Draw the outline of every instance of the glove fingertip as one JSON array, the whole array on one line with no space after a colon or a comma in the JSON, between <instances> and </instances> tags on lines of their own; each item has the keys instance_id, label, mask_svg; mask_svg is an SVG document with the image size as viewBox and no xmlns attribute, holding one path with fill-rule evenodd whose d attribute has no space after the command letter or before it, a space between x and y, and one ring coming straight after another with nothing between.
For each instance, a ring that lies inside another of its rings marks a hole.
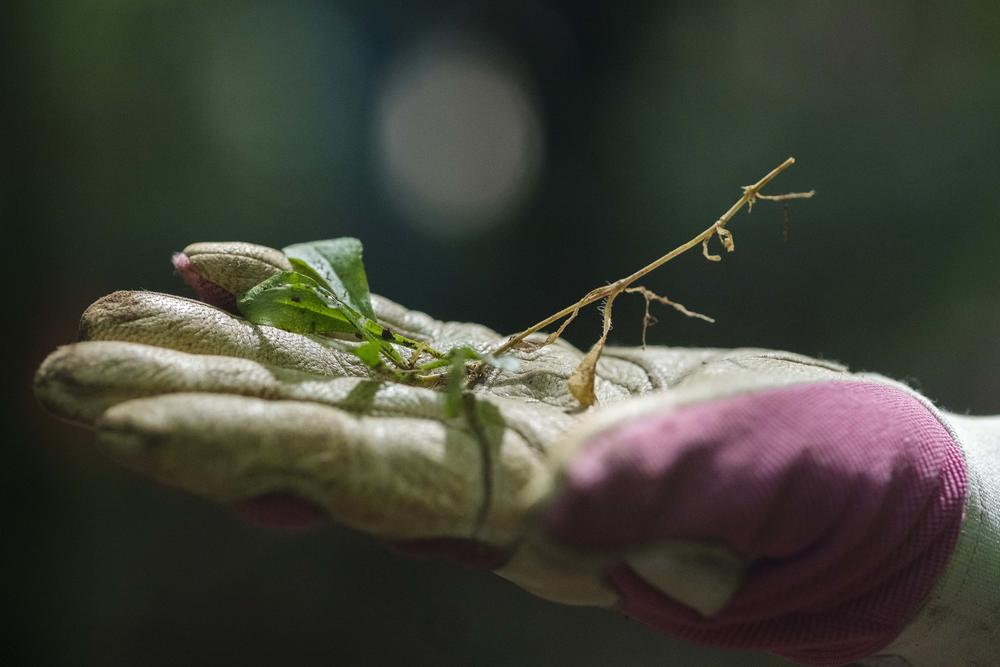
<instances>
[{"instance_id":1,"label":"glove fingertip","mask_svg":"<svg viewBox=\"0 0 1000 667\"><path fill-rule=\"evenodd\" d=\"M234 295L219 285L207 279L199 273L185 253L177 252L172 257L172 264L180 276L195 292L200 299L207 303L233 313L237 313L236 300Z\"/></svg>"}]
</instances>

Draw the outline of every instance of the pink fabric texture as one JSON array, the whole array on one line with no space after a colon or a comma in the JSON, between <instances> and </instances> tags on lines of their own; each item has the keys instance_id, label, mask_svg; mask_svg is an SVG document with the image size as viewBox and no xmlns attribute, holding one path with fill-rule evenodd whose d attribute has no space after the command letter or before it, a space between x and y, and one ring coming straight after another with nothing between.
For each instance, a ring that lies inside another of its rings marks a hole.
<instances>
[{"instance_id":1,"label":"pink fabric texture","mask_svg":"<svg viewBox=\"0 0 1000 667\"><path fill-rule=\"evenodd\" d=\"M961 451L934 415L912 396L889 386L860 382L831 382L788 387L690 406L637 421L595 437L570 465L565 489L543 516L548 531L562 542L579 547L613 548L641 544L668 537L723 542L755 562L742 588L719 614L708 619L659 592L623 563L607 573L625 613L672 636L719 647L766 650L812 665L840 664L871 655L891 642L915 613L945 567L959 535L966 492L966 475Z\"/></svg>"}]
</instances>

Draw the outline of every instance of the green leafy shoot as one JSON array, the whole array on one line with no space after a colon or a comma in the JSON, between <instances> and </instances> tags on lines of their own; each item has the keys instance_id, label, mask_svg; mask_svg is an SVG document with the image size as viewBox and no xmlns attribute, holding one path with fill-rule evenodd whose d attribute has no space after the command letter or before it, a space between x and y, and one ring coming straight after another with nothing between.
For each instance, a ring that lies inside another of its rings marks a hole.
<instances>
[{"instance_id":1,"label":"green leafy shoot","mask_svg":"<svg viewBox=\"0 0 1000 667\"><path fill-rule=\"evenodd\" d=\"M371 368L376 368L381 365L381 353L382 349L379 343L368 341L358 346L354 351L357 356L367 365Z\"/></svg>"},{"instance_id":2,"label":"green leafy shoot","mask_svg":"<svg viewBox=\"0 0 1000 667\"><path fill-rule=\"evenodd\" d=\"M286 271L272 276L252 288L237 300L237 306L241 314L252 323L268 325L292 332L319 335L356 334L359 324L360 314L355 312L348 315L348 308L342 308L330 292L323 288L311 277L294 271Z\"/></svg>"},{"instance_id":3,"label":"green leafy shoot","mask_svg":"<svg viewBox=\"0 0 1000 667\"><path fill-rule=\"evenodd\" d=\"M439 359L442 355L431 347L394 332L377 322L371 302L367 277L363 262L363 245L359 239L348 237L338 238L290 245L283 249L295 271L310 278L335 296L338 302L351 308L364 318L360 320L367 331L382 340L413 349L422 344L421 351Z\"/></svg>"},{"instance_id":4,"label":"green leafy shoot","mask_svg":"<svg viewBox=\"0 0 1000 667\"><path fill-rule=\"evenodd\" d=\"M451 407L460 406L467 362L472 361L507 370L515 370L516 359L482 353L468 346L460 346L443 353L425 343L402 335L375 320L362 258L362 245L357 239L344 238L292 245L284 249L294 270L281 272L263 281L238 298L237 305L241 314L249 321L309 335L352 338L361 342L352 352L371 369L384 368L401 380L414 379L435 384L443 377L447 377L447 390ZM409 361L401 355L396 346L412 349ZM444 376L430 372L448 368ZM430 361L418 363L424 355L431 357Z\"/></svg>"},{"instance_id":5,"label":"green leafy shoot","mask_svg":"<svg viewBox=\"0 0 1000 667\"><path fill-rule=\"evenodd\" d=\"M393 343L431 356L439 359L444 357L444 354L425 343L402 335L394 331L388 327L380 324L377 321L365 318L363 321L363 326L369 334L373 335L383 343Z\"/></svg>"},{"instance_id":6,"label":"green leafy shoot","mask_svg":"<svg viewBox=\"0 0 1000 667\"><path fill-rule=\"evenodd\" d=\"M397 343L415 347L420 343L393 333L389 329L366 317L307 275L293 271L286 271L274 275L254 287L237 300L237 306L243 316L251 322L273 326L291 332L324 336L349 335L368 344L358 355L366 364L371 365L373 347L394 364L406 368L407 362L391 344Z\"/></svg>"},{"instance_id":7,"label":"green leafy shoot","mask_svg":"<svg viewBox=\"0 0 1000 667\"><path fill-rule=\"evenodd\" d=\"M371 303L368 282L362 259L363 245L358 239L349 237L339 238L291 245L283 249L296 271L308 275L346 304L371 321L376 319Z\"/></svg>"}]
</instances>

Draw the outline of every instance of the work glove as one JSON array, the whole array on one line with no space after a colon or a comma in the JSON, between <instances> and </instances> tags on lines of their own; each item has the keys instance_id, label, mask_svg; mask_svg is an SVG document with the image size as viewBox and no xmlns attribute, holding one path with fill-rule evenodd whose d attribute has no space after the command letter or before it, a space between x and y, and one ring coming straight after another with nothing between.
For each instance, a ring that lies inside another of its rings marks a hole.
<instances>
[{"instance_id":1,"label":"work glove","mask_svg":"<svg viewBox=\"0 0 1000 667\"><path fill-rule=\"evenodd\" d=\"M95 302L81 317L81 341L55 350L39 368L34 389L50 411L96 430L99 447L115 460L162 483L233 506L265 523L290 525L321 515L414 553L440 556L491 570L537 595L557 602L614 608L666 634L709 646L769 651L806 664L827 665L862 660L918 665L997 664L1000 653L1000 418L949 415L906 386L872 373L853 374L840 364L764 349L607 348L597 366L596 405L583 410L566 386L583 353L562 340L546 346L540 333L510 351L518 370L488 367L464 393L458 411L443 389L402 383L362 362L352 351L357 342L299 334L253 324L235 315L235 296L291 265L278 250L242 243L200 243L175 256L177 270L203 301L144 291L118 291ZM489 352L506 339L482 325L439 321L373 295L376 319L393 330L444 351L462 345Z\"/></svg>"}]
</instances>

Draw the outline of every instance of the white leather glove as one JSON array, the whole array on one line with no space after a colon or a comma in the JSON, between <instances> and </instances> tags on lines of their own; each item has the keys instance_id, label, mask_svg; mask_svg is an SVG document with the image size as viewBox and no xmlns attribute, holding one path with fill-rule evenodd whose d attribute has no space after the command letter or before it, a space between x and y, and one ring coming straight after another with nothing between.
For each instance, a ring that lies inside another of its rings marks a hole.
<instances>
[{"instance_id":1,"label":"white leather glove","mask_svg":"<svg viewBox=\"0 0 1000 667\"><path fill-rule=\"evenodd\" d=\"M876 375L852 375L841 366L788 353L754 349L725 350L608 348L598 366L597 406L581 412L565 385L582 353L564 341L532 350L514 349L519 371L490 370L464 399L461 415L449 416L441 391L391 382L361 362L346 341L307 336L251 324L232 313L233 297L289 265L282 252L249 244L194 244L175 260L182 274L209 303L149 292L116 292L95 302L81 318L81 341L56 350L35 377L37 397L54 413L96 429L100 447L116 460L160 482L260 513L295 502L413 552L433 553L489 568L536 594L558 602L615 607L664 632L708 645L766 650L812 664L837 664L874 655L892 655L916 665L992 664L1000 653L1000 419L946 415L906 387ZM487 352L503 338L481 325L442 322L374 296L377 319L394 330L443 350L466 344Z\"/></svg>"}]
</instances>

